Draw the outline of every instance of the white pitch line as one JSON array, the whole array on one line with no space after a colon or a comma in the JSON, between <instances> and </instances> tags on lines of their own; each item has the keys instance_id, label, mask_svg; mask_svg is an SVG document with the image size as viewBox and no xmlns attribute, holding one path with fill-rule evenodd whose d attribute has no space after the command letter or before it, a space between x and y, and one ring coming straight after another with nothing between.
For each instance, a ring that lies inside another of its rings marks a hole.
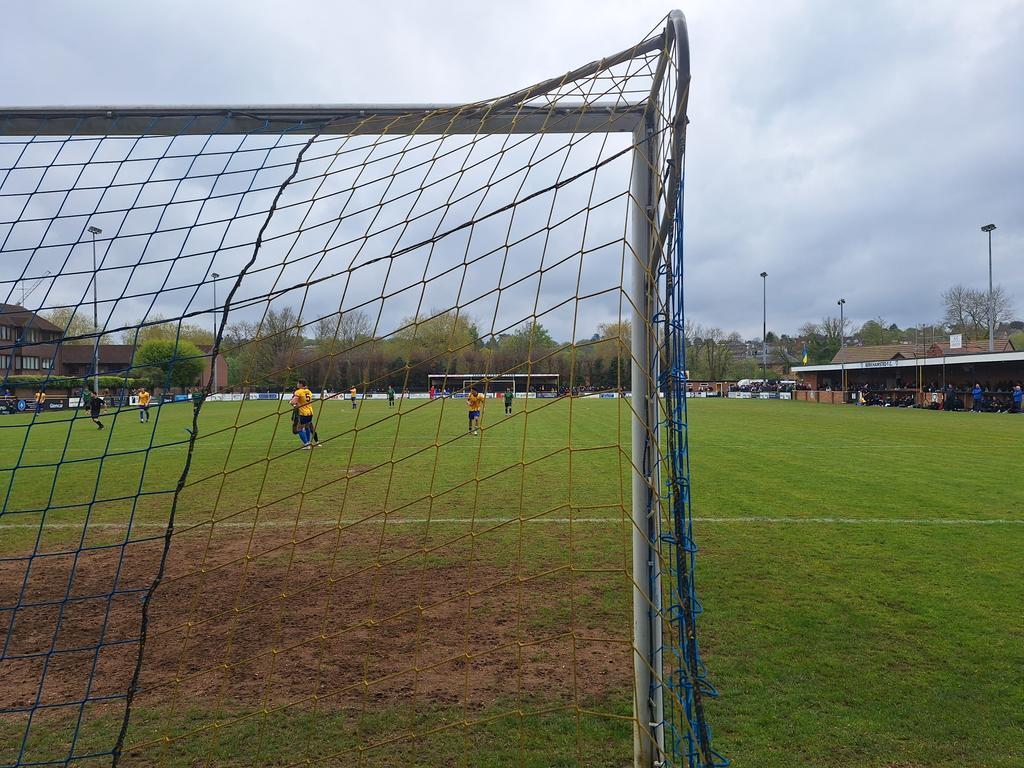
<instances>
[{"instance_id":1,"label":"white pitch line","mask_svg":"<svg viewBox=\"0 0 1024 768\"><path fill-rule=\"evenodd\" d=\"M911 525L1024 525L1024 519L990 518L969 519L965 518L857 518L835 517L762 517L750 516L746 517L695 517L694 522L729 523L727 522L778 524L794 524L809 523L847 525L876 524Z\"/></svg>"},{"instance_id":2,"label":"white pitch line","mask_svg":"<svg viewBox=\"0 0 1024 768\"><path fill-rule=\"evenodd\" d=\"M749 517L694 517L694 523L726 523L779 525L796 524L859 525L989 526L994 525L1024 525L1024 519L992 518L969 519L959 518L856 518L834 517ZM520 518L497 518L489 517L467 518L438 517L434 518L389 518L386 522L390 525L433 524L473 524L478 525L519 523ZM575 524L623 524L627 522L620 518L593 518L541 517L524 519L522 523ZM298 521L299 526L316 525L334 527L340 524L346 527L369 523L384 523L383 517L379 516L362 520L341 520L329 519ZM255 524L228 520L215 523L218 528L252 529ZM296 521L268 520L256 523L254 527L294 527ZM39 525L28 523L0 523L0 529L37 529ZM81 529L83 525L74 523L45 523L45 529ZM122 523L90 523L89 529L123 529L127 526ZM209 521L193 521L177 525L179 529L199 528L209 525ZM131 527L146 529L164 529L165 525L158 523L137 522Z\"/></svg>"}]
</instances>

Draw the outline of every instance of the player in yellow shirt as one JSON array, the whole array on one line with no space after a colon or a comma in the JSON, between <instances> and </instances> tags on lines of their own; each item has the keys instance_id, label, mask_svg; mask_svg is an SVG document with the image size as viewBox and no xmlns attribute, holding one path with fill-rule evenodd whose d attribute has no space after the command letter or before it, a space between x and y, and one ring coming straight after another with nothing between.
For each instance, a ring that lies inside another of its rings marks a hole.
<instances>
[{"instance_id":1,"label":"player in yellow shirt","mask_svg":"<svg viewBox=\"0 0 1024 768\"><path fill-rule=\"evenodd\" d=\"M149 392L143 387L138 392L139 419L141 424L149 421L149 407L151 396Z\"/></svg>"},{"instance_id":2,"label":"player in yellow shirt","mask_svg":"<svg viewBox=\"0 0 1024 768\"><path fill-rule=\"evenodd\" d=\"M472 386L467 397L469 424L469 434L478 434L479 429L481 412L484 402L484 396L478 393Z\"/></svg>"},{"instance_id":3,"label":"player in yellow shirt","mask_svg":"<svg viewBox=\"0 0 1024 768\"><path fill-rule=\"evenodd\" d=\"M357 408L357 389L354 385L350 390L349 394L350 396L352 410Z\"/></svg>"},{"instance_id":4,"label":"player in yellow shirt","mask_svg":"<svg viewBox=\"0 0 1024 768\"><path fill-rule=\"evenodd\" d=\"M310 450L316 444L313 438L313 409L312 405L313 395L304 379L298 379L298 385L291 399L291 404L297 416L298 428L296 432L303 444L303 450Z\"/></svg>"}]
</instances>

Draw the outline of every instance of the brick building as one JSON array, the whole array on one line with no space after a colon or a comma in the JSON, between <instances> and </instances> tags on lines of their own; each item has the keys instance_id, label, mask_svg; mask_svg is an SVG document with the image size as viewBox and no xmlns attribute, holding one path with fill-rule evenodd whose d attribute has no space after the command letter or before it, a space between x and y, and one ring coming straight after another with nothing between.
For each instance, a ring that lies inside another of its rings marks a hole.
<instances>
[{"instance_id":1,"label":"brick building","mask_svg":"<svg viewBox=\"0 0 1024 768\"><path fill-rule=\"evenodd\" d=\"M924 346L897 344L846 348L838 353L829 364L796 366L791 371L809 390L836 391L844 389L842 376L846 377L845 389L850 393L856 390L916 392L920 395L952 386L957 392L966 392L978 381L987 392L1007 397L1014 384L1024 383L1024 350L1015 350L1009 340L1004 337L995 339L995 351L990 353L986 342L965 342L961 347L951 348L948 342L937 342Z\"/></svg>"},{"instance_id":2,"label":"brick building","mask_svg":"<svg viewBox=\"0 0 1024 768\"><path fill-rule=\"evenodd\" d=\"M90 344L61 344L63 330L26 308L16 305L0 304L0 381L12 376L60 376L85 378L93 374L94 347ZM131 367L135 352L135 345L101 344L98 351L100 375L133 377ZM201 351L208 355L204 358L204 371L196 382L196 386L204 386L211 377L211 345L198 345ZM227 363L221 354L216 359L216 382L219 388L226 387L228 379Z\"/></svg>"},{"instance_id":3,"label":"brick building","mask_svg":"<svg viewBox=\"0 0 1024 768\"><path fill-rule=\"evenodd\" d=\"M61 360L61 347L60 343L64 330L19 305L0 304L0 376L33 375L46 375L59 369Z\"/></svg>"}]
</instances>

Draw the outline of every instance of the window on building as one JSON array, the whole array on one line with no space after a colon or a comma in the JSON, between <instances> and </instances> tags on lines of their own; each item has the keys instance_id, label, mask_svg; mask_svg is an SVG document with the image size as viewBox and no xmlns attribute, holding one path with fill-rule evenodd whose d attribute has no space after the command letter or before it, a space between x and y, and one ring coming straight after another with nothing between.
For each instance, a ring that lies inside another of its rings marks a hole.
<instances>
[{"instance_id":1,"label":"window on building","mask_svg":"<svg viewBox=\"0 0 1024 768\"><path fill-rule=\"evenodd\" d=\"M40 360L38 357L28 356L22 356L20 359L20 368L23 370L38 370L40 367Z\"/></svg>"},{"instance_id":2,"label":"window on building","mask_svg":"<svg viewBox=\"0 0 1024 768\"><path fill-rule=\"evenodd\" d=\"M0 368L5 369L9 369L11 366L11 355L0 355Z\"/></svg>"},{"instance_id":3,"label":"window on building","mask_svg":"<svg viewBox=\"0 0 1024 768\"><path fill-rule=\"evenodd\" d=\"M0 339L10 340L16 338L16 329L13 327L4 325L0 325Z\"/></svg>"},{"instance_id":4,"label":"window on building","mask_svg":"<svg viewBox=\"0 0 1024 768\"><path fill-rule=\"evenodd\" d=\"M40 341L40 334L39 329L31 327L27 327L22 330L22 343L34 343Z\"/></svg>"},{"instance_id":5,"label":"window on building","mask_svg":"<svg viewBox=\"0 0 1024 768\"><path fill-rule=\"evenodd\" d=\"M41 369L48 370L52 369L52 363L53 363L52 359L43 357L40 360Z\"/></svg>"}]
</instances>

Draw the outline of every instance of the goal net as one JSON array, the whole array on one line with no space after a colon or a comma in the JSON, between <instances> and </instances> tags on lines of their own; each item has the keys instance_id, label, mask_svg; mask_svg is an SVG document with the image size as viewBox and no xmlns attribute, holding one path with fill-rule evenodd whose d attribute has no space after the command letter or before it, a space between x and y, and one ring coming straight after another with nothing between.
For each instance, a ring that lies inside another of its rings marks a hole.
<instances>
[{"instance_id":1,"label":"goal net","mask_svg":"<svg viewBox=\"0 0 1024 768\"><path fill-rule=\"evenodd\" d=\"M699 655L690 505L683 333L682 187L689 67L684 19L675 11L640 44L499 99L449 106L0 109L0 765L623 765L724 765L712 745L704 707L713 694ZM437 381L525 386L554 381L556 396L481 405L479 430L466 432L467 398L430 398Z\"/></svg>"},{"instance_id":2,"label":"goal net","mask_svg":"<svg viewBox=\"0 0 1024 768\"><path fill-rule=\"evenodd\" d=\"M478 392L490 395L501 395L508 391L523 397L532 396L557 396L562 393L559 373L503 373L487 374L479 373L449 373L428 375L428 381L433 392L446 392L463 395L474 387Z\"/></svg>"}]
</instances>

